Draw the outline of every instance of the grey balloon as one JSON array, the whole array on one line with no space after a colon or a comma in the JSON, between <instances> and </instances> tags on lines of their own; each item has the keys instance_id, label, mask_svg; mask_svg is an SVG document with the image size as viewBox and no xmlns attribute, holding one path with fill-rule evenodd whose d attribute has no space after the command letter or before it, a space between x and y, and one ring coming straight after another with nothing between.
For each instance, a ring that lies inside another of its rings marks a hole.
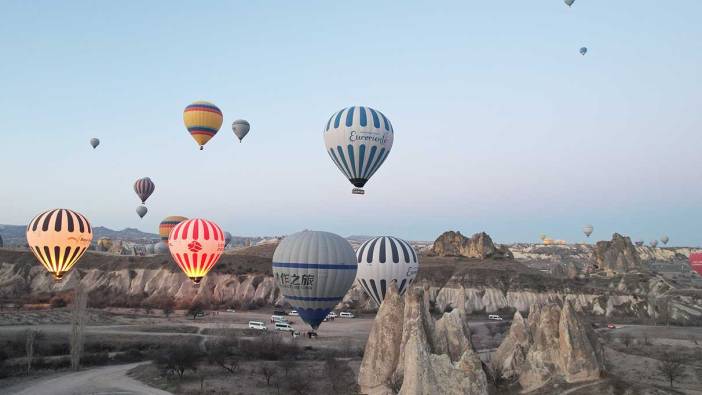
<instances>
[{"instance_id":1,"label":"grey balloon","mask_svg":"<svg viewBox=\"0 0 702 395\"><path fill-rule=\"evenodd\" d=\"M661 243L662 241L664 245L668 245L667 244L669 240L669 237L667 235L663 235L660 239Z\"/></svg>"},{"instance_id":2,"label":"grey balloon","mask_svg":"<svg viewBox=\"0 0 702 395\"><path fill-rule=\"evenodd\" d=\"M167 244L165 241L161 241L155 245L154 250L155 254L161 255L169 253L169 249Z\"/></svg>"},{"instance_id":3,"label":"grey balloon","mask_svg":"<svg viewBox=\"0 0 702 395\"><path fill-rule=\"evenodd\" d=\"M570 7L575 1L576 0L564 0L564 3Z\"/></svg>"},{"instance_id":4,"label":"grey balloon","mask_svg":"<svg viewBox=\"0 0 702 395\"><path fill-rule=\"evenodd\" d=\"M225 247L227 247L230 243L232 239L232 236L230 232L225 232Z\"/></svg>"},{"instance_id":5,"label":"grey balloon","mask_svg":"<svg viewBox=\"0 0 702 395\"><path fill-rule=\"evenodd\" d=\"M232 129L234 133L237 137L241 143L242 139L247 135L250 129L250 125L248 121L239 119L240 120L235 120L232 124Z\"/></svg>"},{"instance_id":6,"label":"grey balloon","mask_svg":"<svg viewBox=\"0 0 702 395\"><path fill-rule=\"evenodd\" d=\"M148 210L145 206L141 205L143 206L138 206L136 210L137 214L142 218L147 214Z\"/></svg>"},{"instance_id":7,"label":"grey balloon","mask_svg":"<svg viewBox=\"0 0 702 395\"><path fill-rule=\"evenodd\" d=\"M657 247L658 243L658 241L657 240L653 240L650 242L650 246L654 248Z\"/></svg>"},{"instance_id":8,"label":"grey balloon","mask_svg":"<svg viewBox=\"0 0 702 395\"><path fill-rule=\"evenodd\" d=\"M584 56L588 51L589 50L585 47L581 47L579 51L581 55L583 55Z\"/></svg>"},{"instance_id":9,"label":"grey balloon","mask_svg":"<svg viewBox=\"0 0 702 395\"><path fill-rule=\"evenodd\" d=\"M593 230L593 226L591 225L585 225L583 228L583 233L588 237L592 234Z\"/></svg>"},{"instance_id":10,"label":"grey balloon","mask_svg":"<svg viewBox=\"0 0 702 395\"><path fill-rule=\"evenodd\" d=\"M97 138L91 138L90 140L90 144L94 149L100 144L100 140Z\"/></svg>"}]
</instances>

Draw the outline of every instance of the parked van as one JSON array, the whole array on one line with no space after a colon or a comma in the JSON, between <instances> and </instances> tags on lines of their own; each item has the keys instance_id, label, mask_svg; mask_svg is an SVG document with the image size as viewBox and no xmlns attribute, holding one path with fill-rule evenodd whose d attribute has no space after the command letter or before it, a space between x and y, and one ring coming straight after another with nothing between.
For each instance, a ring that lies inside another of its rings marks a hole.
<instances>
[{"instance_id":1,"label":"parked van","mask_svg":"<svg viewBox=\"0 0 702 395\"><path fill-rule=\"evenodd\" d=\"M488 316L489 320L497 320L501 321L504 319L501 316L497 315L492 315L492 314Z\"/></svg>"},{"instance_id":2,"label":"parked van","mask_svg":"<svg viewBox=\"0 0 702 395\"><path fill-rule=\"evenodd\" d=\"M297 310L293 310L288 313L289 316L299 316L299 312L298 314Z\"/></svg>"},{"instance_id":3,"label":"parked van","mask_svg":"<svg viewBox=\"0 0 702 395\"><path fill-rule=\"evenodd\" d=\"M282 322L276 322L275 325L275 330L280 331L293 332L295 331L293 327L290 324Z\"/></svg>"},{"instance_id":4,"label":"parked van","mask_svg":"<svg viewBox=\"0 0 702 395\"><path fill-rule=\"evenodd\" d=\"M344 318L355 318L354 314L350 312L341 312L339 315L339 317Z\"/></svg>"},{"instance_id":5,"label":"parked van","mask_svg":"<svg viewBox=\"0 0 702 395\"><path fill-rule=\"evenodd\" d=\"M286 319L286 315L276 314L274 313L271 317L271 323L279 322L287 322Z\"/></svg>"},{"instance_id":6,"label":"parked van","mask_svg":"<svg viewBox=\"0 0 702 395\"><path fill-rule=\"evenodd\" d=\"M333 319L337 318L337 314L334 312L332 311L327 314L326 318L333 320Z\"/></svg>"},{"instance_id":7,"label":"parked van","mask_svg":"<svg viewBox=\"0 0 702 395\"><path fill-rule=\"evenodd\" d=\"M259 321L249 321L248 326L250 329L263 330L267 330L267 328L265 324L263 322Z\"/></svg>"}]
</instances>

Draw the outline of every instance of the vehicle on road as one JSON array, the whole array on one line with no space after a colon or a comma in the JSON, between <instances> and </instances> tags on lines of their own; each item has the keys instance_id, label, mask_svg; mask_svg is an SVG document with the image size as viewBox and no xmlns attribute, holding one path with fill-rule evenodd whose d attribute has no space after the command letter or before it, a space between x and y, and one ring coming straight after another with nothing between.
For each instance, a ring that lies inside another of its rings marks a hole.
<instances>
[{"instance_id":1,"label":"vehicle on road","mask_svg":"<svg viewBox=\"0 0 702 395\"><path fill-rule=\"evenodd\" d=\"M286 317L288 316L286 315L276 314L274 313L271 317L270 321L273 323L280 321L283 322L287 322Z\"/></svg>"},{"instance_id":2,"label":"vehicle on road","mask_svg":"<svg viewBox=\"0 0 702 395\"><path fill-rule=\"evenodd\" d=\"M288 314L288 316L299 316L299 312L298 314L297 310L291 310Z\"/></svg>"},{"instance_id":3,"label":"vehicle on road","mask_svg":"<svg viewBox=\"0 0 702 395\"><path fill-rule=\"evenodd\" d=\"M268 329L264 322L258 321L250 321L248 322L248 326L250 329L261 330L266 330Z\"/></svg>"},{"instance_id":4,"label":"vehicle on road","mask_svg":"<svg viewBox=\"0 0 702 395\"><path fill-rule=\"evenodd\" d=\"M284 310L274 310L273 315L285 316L289 314Z\"/></svg>"},{"instance_id":5,"label":"vehicle on road","mask_svg":"<svg viewBox=\"0 0 702 395\"><path fill-rule=\"evenodd\" d=\"M338 317L337 314L332 311L327 314L326 318L330 320L333 320Z\"/></svg>"},{"instance_id":6,"label":"vehicle on road","mask_svg":"<svg viewBox=\"0 0 702 395\"><path fill-rule=\"evenodd\" d=\"M609 323L607 326L608 329L616 329L616 325L612 324L614 323Z\"/></svg>"},{"instance_id":7,"label":"vehicle on road","mask_svg":"<svg viewBox=\"0 0 702 395\"><path fill-rule=\"evenodd\" d=\"M295 332L295 330L290 324L282 322L276 322L275 325L275 329L276 331Z\"/></svg>"},{"instance_id":8,"label":"vehicle on road","mask_svg":"<svg viewBox=\"0 0 702 395\"><path fill-rule=\"evenodd\" d=\"M228 308L230 309L226 309L226 313L227 312L235 313L237 311L234 309Z\"/></svg>"},{"instance_id":9,"label":"vehicle on road","mask_svg":"<svg viewBox=\"0 0 702 395\"><path fill-rule=\"evenodd\" d=\"M501 321L504 319L500 316L498 315L494 315L492 314L488 316L489 321L490 320L494 320Z\"/></svg>"},{"instance_id":10,"label":"vehicle on road","mask_svg":"<svg viewBox=\"0 0 702 395\"><path fill-rule=\"evenodd\" d=\"M353 313L349 312L341 312L339 315L340 318L355 318L355 315Z\"/></svg>"}]
</instances>

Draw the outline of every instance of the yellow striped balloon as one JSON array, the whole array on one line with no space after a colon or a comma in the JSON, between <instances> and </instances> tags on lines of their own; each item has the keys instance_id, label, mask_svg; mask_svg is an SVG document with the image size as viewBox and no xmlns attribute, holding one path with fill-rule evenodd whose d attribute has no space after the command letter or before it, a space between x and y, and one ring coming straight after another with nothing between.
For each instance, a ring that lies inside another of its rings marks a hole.
<instances>
[{"instance_id":1,"label":"yellow striped balloon","mask_svg":"<svg viewBox=\"0 0 702 395\"><path fill-rule=\"evenodd\" d=\"M204 101L197 101L187 106L184 111L183 117L186 128L202 150L204 145L218 132L221 127L223 120L223 116L221 110L214 104Z\"/></svg>"},{"instance_id":2,"label":"yellow striped balloon","mask_svg":"<svg viewBox=\"0 0 702 395\"><path fill-rule=\"evenodd\" d=\"M181 222L189 219L182 216L170 216L163 219L159 225L159 234L162 240L167 242L169 234L171 229L177 225Z\"/></svg>"},{"instance_id":3,"label":"yellow striped balloon","mask_svg":"<svg viewBox=\"0 0 702 395\"><path fill-rule=\"evenodd\" d=\"M88 248L93 238L92 230L88 221L83 215L68 209L53 209L41 213L32 220L27 227L26 236L29 247L41 264L54 276L56 280L60 280L76 263L83 255Z\"/></svg>"}]
</instances>

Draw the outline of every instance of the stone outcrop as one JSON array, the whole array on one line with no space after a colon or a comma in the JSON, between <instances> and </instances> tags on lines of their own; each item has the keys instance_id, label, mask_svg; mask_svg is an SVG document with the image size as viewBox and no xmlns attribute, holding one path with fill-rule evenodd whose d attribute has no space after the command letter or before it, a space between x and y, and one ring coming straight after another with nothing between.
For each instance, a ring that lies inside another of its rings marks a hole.
<instances>
[{"instance_id":1,"label":"stone outcrop","mask_svg":"<svg viewBox=\"0 0 702 395\"><path fill-rule=\"evenodd\" d=\"M446 231L435 240L432 250L433 254L440 256L460 256L469 258L480 259L492 258L497 259L512 259L513 257L509 249L503 246L495 246L489 235L483 232L474 234L471 238L467 238L459 232L451 231Z\"/></svg>"},{"instance_id":2,"label":"stone outcrop","mask_svg":"<svg viewBox=\"0 0 702 395\"><path fill-rule=\"evenodd\" d=\"M615 233L612 237L612 241L601 241L597 242L594 252L594 259L595 265L598 269L603 270L609 274L625 273L634 270L643 270L642 263L636 248L628 237Z\"/></svg>"},{"instance_id":3,"label":"stone outcrop","mask_svg":"<svg viewBox=\"0 0 702 395\"><path fill-rule=\"evenodd\" d=\"M358 379L362 393L372 395L391 395L397 393L402 395L439 394L487 394L487 380L479 358L470 341L470 331L465 320L465 314L460 308L444 314L439 320L434 320L429 311L428 289L414 288L408 290L403 301L398 298L394 283L389 294L380 309L367 343ZM399 321L394 314L402 308L403 316Z\"/></svg>"},{"instance_id":4,"label":"stone outcrop","mask_svg":"<svg viewBox=\"0 0 702 395\"><path fill-rule=\"evenodd\" d=\"M570 302L565 302L562 307L555 303L532 306L529 313L528 323L526 323L520 314L516 313L508 335L498 349L491 362L495 372L508 379L517 379L524 391L532 391L551 381L562 381L573 383L598 379L604 368L603 361L596 338L591 329L581 322Z\"/></svg>"}]
</instances>

